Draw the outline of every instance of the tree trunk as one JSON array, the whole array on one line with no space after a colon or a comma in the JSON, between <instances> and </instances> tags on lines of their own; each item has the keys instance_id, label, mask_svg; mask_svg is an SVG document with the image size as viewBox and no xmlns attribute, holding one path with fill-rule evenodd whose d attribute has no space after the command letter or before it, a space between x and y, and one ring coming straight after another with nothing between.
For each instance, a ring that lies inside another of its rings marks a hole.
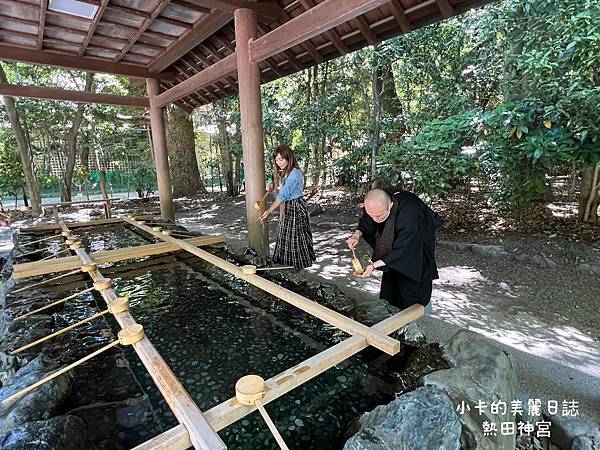
<instances>
[{"instance_id":1,"label":"tree trunk","mask_svg":"<svg viewBox=\"0 0 600 450\"><path fill-rule=\"evenodd\" d=\"M229 136L226 128L227 126L224 116L221 114L218 119L218 126L220 138L219 137L220 165L222 175L225 179L226 182L227 196L235 196L237 195L234 188L233 167L229 142Z\"/></svg>"},{"instance_id":2,"label":"tree trunk","mask_svg":"<svg viewBox=\"0 0 600 450\"><path fill-rule=\"evenodd\" d=\"M374 115L373 126L371 136L371 145L372 149L371 160L371 181L373 188L377 177L377 163L380 144L382 98L384 84L382 70L381 66L377 66L373 69L372 78L373 102L373 111Z\"/></svg>"},{"instance_id":3,"label":"tree trunk","mask_svg":"<svg viewBox=\"0 0 600 450\"><path fill-rule=\"evenodd\" d=\"M600 186L600 163L583 169L581 188L581 193L579 199L578 211L579 221L593 223L598 222L598 209L599 203L598 190Z\"/></svg>"},{"instance_id":4,"label":"tree trunk","mask_svg":"<svg viewBox=\"0 0 600 450\"><path fill-rule=\"evenodd\" d=\"M41 201L41 196L36 177L34 164L29 143L25 136L23 128L21 124L15 101L12 97L4 96L4 101L10 123L16 138L21 158L28 194L31 201L32 211L33 217L38 217L42 214ZM0 82L7 83L7 78L1 63L0 66Z\"/></svg>"},{"instance_id":5,"label":"tree trunk","mask_svg":"<svg viewBox=\"0 0 600 450\"><path fill-rule=\"evenodd\" d=\"M174 197L184 197L207 192L200 175L195 149L195 140L192 120L179 107L171 106L167 110L167 128L166 132L169 157Z\"/></svg>"},{"instance_id":6,"label":"tree trunk","mask_svg":"<svg viewBox=\"0 0 600 450\"><path fill-rule=\"evenodd\" d=\"M77 138L80 125L82 121L85 110L85 104L80 103L78 106L74 116L72 125L67 134L67 159L64 173L61 200L67 202L72 201L72 184L77 152ZM94 73L87 72L86 74L85 91L91 92Z\"/></svg>"}]
</instances>

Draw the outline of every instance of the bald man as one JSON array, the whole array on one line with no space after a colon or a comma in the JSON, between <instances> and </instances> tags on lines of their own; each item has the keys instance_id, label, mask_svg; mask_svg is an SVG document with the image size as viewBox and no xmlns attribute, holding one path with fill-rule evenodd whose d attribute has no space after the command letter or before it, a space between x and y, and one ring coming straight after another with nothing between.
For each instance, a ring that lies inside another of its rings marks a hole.
<instances>
[{"instance_id":1,"label":"bald man","mask_svg":"<svg viewBox=\"0 0 600 450\"><path fill-rule=\"evenodd\" d=\"M373 249L373 255L363 274L357 276L363 278L370 277L375 269L383 271L380 296L398 308L404 309L414 304L428 305L431 298L432 280L439 278L434 254L435 248L435 229L441 226L441 219L424 203L415 194L405 191L373 189L365 196L363 213L356 230L347 241L349 248L354 249L362 237Z\"/></svg>"}]
</instances>

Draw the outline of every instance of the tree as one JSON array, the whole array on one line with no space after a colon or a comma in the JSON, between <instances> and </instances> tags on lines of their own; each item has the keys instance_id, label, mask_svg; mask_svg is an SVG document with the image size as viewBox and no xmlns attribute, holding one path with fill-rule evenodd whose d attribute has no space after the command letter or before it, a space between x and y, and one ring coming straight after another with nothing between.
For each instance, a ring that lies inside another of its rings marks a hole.
<instances>
[{"instance_id":1,"label":"tree","mask_svg":"<svg viewBox=\"0 0 600 450\"><path fill-rule=\"evenodd\" d=\"M4 96L4 103L12 129L15 135L22 163L23 172L24 174L29 198L31 201L32 213L33 217L38 217L42 214L41 201L41 197L31 151L30 142L27 138L20 119L20 115L16 103L12 97ZM7 83L8 81L2 64L0 62L0 82Z\"/></svg>"},{"instance_id":2,"label":"tree","mask_svg":"<svg viewBox=\"0 0 600 450\"><path fill-rule=\"evenodd\" d=\"M85 104L79 104L74 114L71 126L67 131L66 148L66 152L67 158L64 173L62 188L62 201L67 202L72 201L72 191L73 175L75 167L77 152L77 139L80 125L84 116L85 108ZM91 92L94 73L86 73L85 86L84 90L90 92Z\"/></svg>"},{"instance_id":3,"label":"tree","mask_svg":"<svg viewBox=\"0 0 600 450\"><path fill-rule=\"evenodd\" d=\"M174 197L184 197L207 192L205 187L201 179L196 156L193 122L183 110L173 105L167 109L167 128L166 132L170 166Z\"/></svg>"}]
</instances>

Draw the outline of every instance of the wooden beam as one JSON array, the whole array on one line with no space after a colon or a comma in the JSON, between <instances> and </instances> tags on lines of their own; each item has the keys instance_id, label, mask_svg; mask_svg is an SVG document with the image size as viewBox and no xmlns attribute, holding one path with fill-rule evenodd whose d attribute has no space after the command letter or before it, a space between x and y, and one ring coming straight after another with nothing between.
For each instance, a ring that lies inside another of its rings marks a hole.
<instances>
[{"instance_id":1,"label":"wooden beam","mask_svg":"<svg viewBox=\"0 0 600 450\"><path fill-rule=\"evenodd\" d=\"M118 63L114 63L97 59L60 54L47 51L34 50L0 44L0 60L6 60L57 67L95 72L144 78L152 77L162 79L171 79L173 74L167 73L150 73L145 67L128 64ZM66 31L61 29L62 33Z\"/></svg>"},{"instance_id":2,"label":"wooden beam","mask_svg":"<svg viewBox=\"0 0 600 450\"><path fill-rule=\"evenodd\" d=\"M450 4L448 0L436 0L436 2L439 8L441 13L444 18L449 18L453 16L454 14L454 9Z\"/></svg>"},{"instance_id":3,"label":"wooden beam","mask_svg":"<svg viewBox=\"0 0 600 450\"><path fill-rule=\"evenodd\" d=\"M226 447L222 440L206 421L201 411L153 345L148 338L144 338L132 346L178 421L185 426L190 436L191 443L196 449L213 450L225 450ZM118 324L123 328L134 325L137 323L129 311L113 314ZM118 297L112 288L99 291L108 306L117 301ZM83 248L74 249L82 264L93 264L92 260ZM98 269L87 273L95 283L105 278ZM68 228L63 224L61 229L68 232Z\"/></svg>"},{"instance_id":4,"label":"wooden beam","mask_svg":"<svg viewBox=\"0 0 600 450\"><path fill-rule=\"evenodd\" d=\"M173 43L149 65L150 72L161 72L169 66L209 37L231 21L232 17L231 13L227 12L216 12L201 19L194 24L193 28L184 33L181 38Z\"/></svg>"},{"instance_id":5,"label":"wooden beam","mask_svg":"<svg viewBox=\"0 0 600 450\"><path fill-rule=\"evenodd\" d=\"M70 101L80 103L88 103L118 105L143 108L149 108L149 101L147 97L120 96L109 94L96 93L84 91L75 91L44 87L14 85L10 84L0 83L0 95L15 97L24 97L42 99L47 99L61 101Z\"/></svg>"},{"instance_id":6,"label":"wooden beam","mask_svg":"<svg viewBox=\"0 0 600 450\"><path fill-rule=\"evenodd\" d=\"M123 223L123 218L119 217L118 218L104 219L82 222L70 222L64 224L70 228L75 228L99 226ZM61 224L47 224L31 227L25 227L19 228L19 232L24 233L35 233L53 231L62 229ZM135 216L139 220L148 220L153 218L155 216L146 214L146 215Z\"/></svg>"},{"instance_id":7,"label":"wooden beam","mask_svg":"<svg viewBox=\"0 0 600 450\"><path fill-rule=\"evenodd\" d=\"M166 236L154 231L149 227L124 217L124 221L145 231L150 234L167 242L179 245L180 247L247 282L312 315L350 334L364 336L369 344L391 355L398 354L400 346L400 342L380 333L374 332L369 327L285 288L255 274L244 274L241 268L213 254L170 236Z\"/></svg>"},{"instance_id":8,"label":"wooden beam","mask_svg":"<svg viewBox=\"0 0 600 450\"><path fill-rule=\"evenodd\" d=\"M200 72L177 85L169 90L158 95L156 100L158 107L163 107L196 91L208 86L216 81L234 73L236 69L236 56L235 53L226 57Z\"/></svg>"},{"instance_id":9,"label":"wooden beam","mask_svg":"<svg viewBox=\"0 0 600 450\"><path fill-rule=\"evenodd\" d=\"M115 63L121 60L129 50L136 43L139 38L153 22L153 21L168 5L170 0L159 0L158 4L152 12L150 17L144 20L141 26L132 37L129 42L120 53L114 60Z\"/></svg>"},{"instance_id":10,"label":"wooden beam","mask_svg":"<svg viewBox=\"0 0 600 450\"><path fill-rule=\"evenodd\" d=\"M181 251L180 246L163 242L163 243L143 245L107 251L93 253L89 254L95 264L103 264L171 252ZM19 279L51 273L67 271L78 268L81 264L78 258L74 256L55 258L51 261L40 261L18 264L13 265L13 275L15 279ZM210 245L224 242L223 236L202 236L185 239L190 245L199 246Z\"/></svg>"},{"instance_id":11,"label":"wooden beam","mask_svg":"<svg viewBox=\"0 0 600 450\"><path fill-rule=\"evenodd\" d=\"M405 12L402 6L398 0L390 0L389 5L392 13L394 17L398 23L403 33L408 33L412 31L412 26L410 22L406 16Z\"/></svg>"},{"instance_id":12,"label":"wooden beam","mask_svg":"<svg viewBox=\"0 0 600 450\"><path fill-rule=\"evenodd\" d=\"M349 52L349 48L344 44L341 38L335 29L331 29L326 32L326 34L340 53L341 55L345 54ZM316 5L313 0L300 0L300 2L306 10L309 10Z\"/></svg>"},{"instance_id":13,"label":"wooden beam","mask_svg":"<svg viewBox=\"0 0 600 450\"><path fill-rule=\"evenodd\" d=\"M262 400L263 404L273 401L361 351L369 345L364 337L355 335L290 368L266 381L267 393ZM204 412L204 416L213 429L219 431L256 410L255 406L242 405L233 397ZM190 448L191 442L187 430L182 425L178 425L133 449L134 450L142 450L174 448ZM414 305L370 327L374 331L388 335L423 316L424 310L423 305ZM173 446L167 448L167 444Z\"/></svg>"},{"instance_id":14,"label":"wooden beam","mask_svg":"<svg viewBox=\"0 0 600 450\"><path fill-rule=\"evenodd\" d=\"M82 57L85 53L91 39L94 34L97 27L108 5L109 0L102 0L102 4L99 6L95 16L94 21L91 25L85 38L81 48L78 53Z\"/></svg>"},{"instance_id":15,"label":"wooden beam","mask_svg":"<svg viewBox=\"0 0 600 450\"><path fill-rule=\"evenodd\" d=\"M361 33L365 38L370 45L375 45L377 41L375 36L369 25L369 24L363 16L359 16L355 18L355 22L357 25Z\"/></svg>"},{"instance_id":16,"label":"wooden beam","mask_svg":"<svg viewBox=\"0 0 600 450\"><path fill-rule=\"evenodd\" d=\"M325 0L325 1L280 26L274 30L250 43L250 56L252 61L258 62L303 42L386 3L389 0Z\"/></svg>"},{"instance_id":17,"label":"wooden beam","mask_svg":"<svg viewBox=\"0 0 600 450\"><path fill-rule=\"evenodd\" d=\"M233 14L236 9L250 9L254 11L259 18L271 21L279 19L284 10L279 5L277 1L262 1L256 2L244 0L186 0L186 3L190 3L202 7L213 8Z\"/></svg>"},{"instance_id":18,"label":"wooden beam","mask_svg":"<svg viewBox=\"0 0 600 450\"><path fill-rule=\"evenodd\" d=\"M36 46L37 50L41 50L44 42L44 26L46 23L46 9L48 6L48 0L40 0L40 20L38 26L38 38Z\"/></svg>"}]
</instances>

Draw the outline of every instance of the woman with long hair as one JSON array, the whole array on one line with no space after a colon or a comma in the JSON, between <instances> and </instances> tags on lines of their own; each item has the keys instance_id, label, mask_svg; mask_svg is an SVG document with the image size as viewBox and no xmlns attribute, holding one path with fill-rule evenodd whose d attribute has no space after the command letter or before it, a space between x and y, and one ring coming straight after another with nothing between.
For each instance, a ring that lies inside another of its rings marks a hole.
<instances>
[{"instance_id":1,"label":"woman with long hair","mask_svg":"<svg viewBox=\"0 0 600 450\"><path fill-rule=\"evenodd\" d=\"M276 244L273 256L273 261L278 264L293 266L298 269L302 269L311 266L316 258L314 250L308 211L303 197L304 185L304 178L294 154L288 145L282 144L275 149L273 156L276 169L274 179L274 188L279 191L274 202L260 217L261 221L267 219L269 215L283 204L284 206L280 219Z\"/></svg>"}]
</instances>

